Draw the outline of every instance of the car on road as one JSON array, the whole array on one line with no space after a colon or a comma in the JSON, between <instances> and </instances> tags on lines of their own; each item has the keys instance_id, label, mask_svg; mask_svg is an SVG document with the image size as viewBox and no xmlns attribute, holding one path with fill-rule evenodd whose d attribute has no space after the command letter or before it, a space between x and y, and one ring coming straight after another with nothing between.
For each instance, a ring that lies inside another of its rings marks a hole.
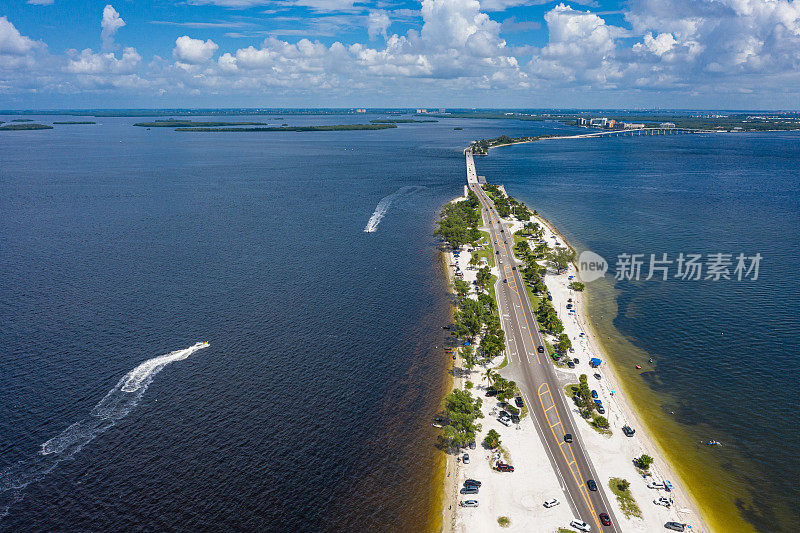
<instances>
[{"instance_id":1,"label":"car on road","mask_svg":"<svg viewBox=\"0 0 800 533\"><path fill-rule=\"evenodd\" d=\"M460 490L460 493L465 495L472 494L478 494L479 492L479 488L474 486L468 486L470 487L465 487Z\"/></svg>"},{"instance_id":2,"label":"car on road","mask_svg":"<svg viewBox=\"0 0 800 533\"><path fill-rule=\"evenodd\" d=\"M470 463L470 459L469 454L465 453L464 453L462 457L463 464L468 464Z\"/></svg>"},{"instance_id":3,"label":"car on road","mask_svg":"<svg viewBox=\"0 0 800 533\"><path fill-rule=\"evenodd\" d=\"M664 489L665 485L661 482L656 481L652 481L647 484L647 488L652 489Z\"/></svg>"},{"instance_id":4,"label":"car on road","mask_svg":"<svg viewBox=\"0 0 800 533\"><path fill-rule=\"evenodd\" d=\"M507 283L507 279L505 277L503 280L504 283Z\"/></svg>"},{"instance_id":5,"label":"car on road","mask_svg":"<svg viewBox=\"0 0 800 533\"><path fill-rule=\"evenodd\" d=\"M598 489L596 482L592 479L589 479L585 482L587 486L590 491L597 491Z\"/></svg>"},{"instance_id":6,"label":"car on road","mask_svg":"<svg viewBox=\"0 0 800 533\"><path fill-rule=\"evenodd\" d=\"M596 390L591 390L591 394L592 398L593 398L597 399L599 396Z\"/></svg>"},{"instance_id":7,"label":"car on road","mask_svg":"<svg viewBox=\"0 0 800 533\"><path fill-rule=\"evenodd\" d=\"M544 353L544 347L540 345L541 346L537 346L537 352L540 353Z\"/></svg>"},{"instance_id":8,"label":"car on road","mask_svg":"<svg viewBox=\"0 0 800 533\"><path fill-rule=\"evenodd\" d=\"M474 479L467 478L464 482L464 486L474 486L479 487L483 484L479 481Z\"/></svg>"},{"instance_id":9,"label":"car on road","mask_svg":"<svg viewBox=\"0 0 800 533\"><path fill-rule=\"evenodd\" d=\"M519 396L515 398L515 402L516 406L520 408L524 407L524 402L522 397Z\"/></svg>"},{"instance_id":10,"label":"car on road","mask_svg":"<svg viewBox=\"0 0 800 533\"><path fill-rule=\"evenodd\" d=\"M503 472L514 472L514 467L498 460L495 466L495 467L498 471Z\"/></svg>"},{"instance_id":11,"label":"car on road","mask_svg":"<svg viewBox=\"0 0 800 533\"><path fill-rule=\"evenodd\" d=\"M551 508L560 504L559 500L555 498L554 498L546 500L543 504L545 508Z\"/></svg>"},{"instance_id":12,"label":"car on road","mask_svg":"<svg viewBox=\"0 0 800 533\"><path fill-rule=\"evenodd\" d=\"M573 438L572 434L568 433L566 433L563 438L564 442L569 443L573 442Z\"/></svg>"},{"instance_id":13,"label":"car on road","mask_svg":"<svg viewBox=\"0 0 800 533\"><path fill-rule=\"evenodd\" d=\"M460 505L463 507L478 507L478 501L474 500L464 500L466 501L462 501Z\"/></svg>"},{"instance_id":14,"label":"car on road","mask_svg":"<svg viewBox=\"0 0 800 533\"><path fill-rule=\"evenodd\" d=\"M684 532L686 528L686 524L681 523L672 521L665 523L664 528L680 532Z\"/></svg>"},{"instance_id":15,"label":"car on road","mask_svg":"<svg viewBox=\"0 0 800 533\"><path fill-rule=\"evenodd\" d=\"M625 424L622 428L623 433L628 437L632 437L635 433L635 430L629 426Z\"/></svg>"},{"instance_id":16,"label":"car on road","mask_svg":"<svg viewBox=\"0 0 800 533\"><path fill-rule=\"evenodd\" d=\"M591 529L589 525L581 520L577 519L573 519L570 523L570 526L583 532L587 532L591 531Z\"/></svg>"},{"instance_id":17,"label":"car on road","mask_svg":"<svg viewBox=\"0 0 800 533\"><path fill-rule=\"evenodd\" d=\"M607 513L603 512L604 513L599 513L599 515L598 516L603 526L609 526L611 525L611 521L610 517Z\"/></svg>"}]
</instances>

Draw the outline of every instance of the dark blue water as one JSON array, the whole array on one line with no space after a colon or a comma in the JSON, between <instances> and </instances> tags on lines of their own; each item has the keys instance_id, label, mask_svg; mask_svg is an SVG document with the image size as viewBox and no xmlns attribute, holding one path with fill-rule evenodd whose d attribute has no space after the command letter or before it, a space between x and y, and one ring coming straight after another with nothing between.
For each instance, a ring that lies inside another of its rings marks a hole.
<instances>
[{"instance_id":1,"label":"dark blue water","mask_svg":"<svg viewBox=\"0 0 800 533\"><path fill-rule=\"evenodd\" d=\"M8 506L0 531L74 530L420 530L431 524L433 487L429 479L438 459L430 418L437 409L447 363L438 347L444 339L440 325L448 320L448 299L432 232L437 208L461 192L464 181L463 147L474 138L568 131L559 125L508 121L444 121L381 131L308 133L191 134L131 127L139 119L101 118L94 126L62 126L48 131L4 133L0 140L0 490L0 508ZM770 135L591 141L558 141L494 150L477 167L552 219L572 238L609 258L619 252L761 252L765 257L759 282L750 284L625 284L615 326L659 358L653 379L684 426L710 428L742 468L743 515L762 525L797 501L797 423L790 406L797 379L797 282L798 221L796 135ZM211 346L153 372L137 392L121 392L117 382L141 363L207 339ZM363 122L375 117L283 117L290 124ZM362 232L379 201L394 194L375 234ZM109 416L92 417L107 396L119 404ZM42 445L59 435L60 452L41 456ZM763 492L758 502L743 486L751 483Z\"/></svg>"},{"instance_id":2,"label":"dark blue water","mask_svg":"<svg viewBox=\"0 0 800 533\"><path fill-rule=\"evenodd\" d=\"M618 313L612 325L637 347L656 358L655 369L634 380L660 394L660 402L649 409L661 409L681 425L680 442L687 453L714 453L719 472L725 471L734 481L703 480L734 504L742 518L761 531L793 530L790 520L798 520L800 429L794 399L800 374L800 320L796 309L800 299L800 133L772 133L764 134L557 140L497 149L477 162L479 173L504 184L511 195L519 196L556 224L572 240L608 259L613 274L619 253L667 254L674 260L678 253L760 253L763 257L757 281L623 281L616 283ZM710 452L697 443L713 438L725 445Z\"/></svg>"}]
</instances>

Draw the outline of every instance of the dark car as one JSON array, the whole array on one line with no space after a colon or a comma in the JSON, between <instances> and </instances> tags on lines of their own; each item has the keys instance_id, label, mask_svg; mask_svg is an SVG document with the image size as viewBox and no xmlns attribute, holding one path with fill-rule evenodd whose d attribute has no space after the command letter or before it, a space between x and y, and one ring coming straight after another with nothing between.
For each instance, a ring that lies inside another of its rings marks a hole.
<instances>
[{"instance_id":1,"label":"dark car","mask_svg":"<svg viewBox=\"0 0 800 533\"><path fill-rule=\"evenodd\" d=\"M516 266L512 266L512 270L516 270Z\"/></svg>"},{"instance_id":2,"label":"dark car","mask_svg":"<svg viewBox=\"0 0 800 533\"><path fill-rule=\"evenodd\" d=\"M485 395L486 397L490 397L497 396L498 392L497 390L490 388L486 391Z\"/></svg>"},{"instance_id":3,"label":"dark car","mask_svg":"<svg viewBox=\"0 0 800 533\"><path fill-rule=\"evenodd\" d=\"M496 469L501 472L512 472L514 471L514 467L510 465L498 461L496 464Z\"/></svg>"},{"instance_id":4,"label":"dark car","mask_svg":"<svg viewBox=\"0 0 800 533\"><path fill-rule=\"evenodd\" d=\"M466 479L464 482L464 486L466 487L470 486L479 487L483 484L480 481L472 479Z\"/></svg>"},{"instance_id":5,"label":"dark car","mask_svg":"<svg viewBox=\"0 0 800 533\"><path fill-rule=\"evenodd\" d=\"M598 404L596 408L599 414L605 414L606 411L605 410L602 404Z\"/></svg>"},{"instance_id":6,"label":"dark car","mask_svg":"<svg viewBox=\"0 0 800 533\"><path fill-rule=\"evenodd\" d=\"M566 303L566 309L570 309L572 308L572 304L568 303L567 305Z\"/></svg>"},{"instance_id":7,"label":"dark car","mask_svg":"<svg viewBox=\"0 0 800 533\"><path fill-rule=\"evenodd\" d=\"M591 491L597 491L598 489L596 482L592 479L590 479L586 481L587 488Z\"/></svg>"},{"instance_id":8,"label":"dark car","mask_svg":"<svg viewBox=\"0 0 800 533\"><path fill-rule=\"evenodd\" d=\"M626 436L631 437L635 434L635 430L630 427L631 426L626 425L621 428L623 432Z\"/></svg>"},{"instance_id":9,"label":"dark car","mask_svg":"<svg viewBox=\"0 0 800 533\"><path fill-rule=\"evenodd\" d=\"M497 254L501 253L498 251L500 250L496 251L496 255Z\"/></svg>"},{"instance_id":10,"label":"dark car","mask_svg":"<svg viewBox=\"0 0 800 533\"><path fill-rule=\"evenodd\" d=\"M465 495L470 494L478 494L480 489L476 486L466 486L460 490L460 493Z\"/></svg>"},{"instance_id":11,"label":"dark car","mask_svg":"<svg viewBox=\"0 0 800 533\"><path fill-rule=\"evenodd\" d=\"M579 359L577 358L573 358L573 362L576 364L579 364Z\"/></svg>"},{"instance_id":12,"label":"dark car","mask_svg":"<svg viewBox=\"0 0 800 533\"><path fill-rule=\"evenodd\" d=\"M507 283L507 279L504 278L503 281L505 283Z\"/></svg>"},{"instance_id":13,"label":"dark car","mask_svg":"<svg viewBox=\"0 0 800 533\"><path fill-rule=\"evenodd\" d=\"M544 353L544 347L542 346L538 346L537 348L537 352L540 353Z\"/></svg>"},{"instance_id":14,"label":"dark car","mask_svg":"<svg viewBox=\"0 0 800 533\"><path fill-rule=\"evenodd\" d=\"M515 398L515 403L517 407L521 408L524 406L524 402L522 397L519 396Z\"/></svg>"},{"instance_id":15,"label":"dark car","mask_svg":"<svg viewBox=\"0 0 800 533\"><path fill-rule=\"evenodd\" d=\"M596 390L591 390L591 394L592 398L598 398L598 394Z\"/></svg>"},{"instance_id":16,"label":"dark car","mask_svg":"<svg viewBox=\"0 0 800 533\"><path fill-rule=\"evenodd\" d=\"M510 418L510 414L506 411L504 410L500 410L499 413L499 417L502 418Z\"/></svg>"},{"instance_id":17,"label":"dark car","mask_svg":"<svg viewBox=\"0 0 800 533\"><path fill-rule=\"evenodd\" d=\"M575 368L575 363L574 363L571 361L567 361L567 364L568 368L572 369Z\"/></svg>"},{"instance_id":18,"label":"dark car","mask_svg":"<svg viewBox=\"0 0 800 533\"><path fill-rule=\"evenodd\" d=\"M596 373L595 372L594 377L599 380L601 379L601 375L598 373Z\"/></svg>"},{"instance_id":19,"label":"dark car","mask_svg":"<svg viewBox=\"0 0 800 533\"><path fill-rule=\"evenodd\" d=\"M670 521L672 522L666 522L665 524L665 528L672 530L681 532L685 531L686 526L684 525L686 524L679 523Z\"/></svg>"},{"instance_id":20,"label":"dark car","mask_svg":"<svg viewBox=\"0 0 800 533\"><path fill-rule=\"evenodd\" d=\"M597 516L599 516L601 523L605 526L610 526L611 524L611 520L608 514L606 513L601 513Z\"/></svg>"},{"instance_id":21,"label":"dark car","mask_svg":"<svg viewBox=\"0 0 800 533\"><path fill-rule=\"evenodd\" d=\"M573 442L573 438L571 434L570 433L566 433L563 438L564 440L564 442L569 443Z\"/></svg>"}]
</instances>

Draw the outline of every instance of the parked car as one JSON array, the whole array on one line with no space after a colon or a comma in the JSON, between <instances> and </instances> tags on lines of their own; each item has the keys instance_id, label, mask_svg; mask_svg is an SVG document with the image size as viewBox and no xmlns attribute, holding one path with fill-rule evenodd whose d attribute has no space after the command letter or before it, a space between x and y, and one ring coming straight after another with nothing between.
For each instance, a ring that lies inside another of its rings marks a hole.
<instances>
[{"instance_id":1,"label":"parked car","mask_svg":"<svg viewBox=\"0 0 800 533\"><path fill-rule=\"evenodd\" d=\"M567 361L567 364L568 368L573 369L575 368L575 363L571 361Z\"/></svg>"},{"instance_id":2,"label":"parked car","mask_svg":"<svg viewBox=\"0 0 800 533\"><path fill-rule=\"evenodd\" d=\"M498 471L503 472L514 472L514 467L510 465L504 463L498 460L495 466Z\"/></svg>"},{"instance_id":3,"label":"parked car","mask_svg":"<svg viewBox=\"0 0 800 533\"><path fill-rule=\"evenodd\" d=\"M494 389L490 388L486 390L485 396L488 397L492 397L497 395L498 393L498 391Z\"/></svg>"},{"instance_id":4,"label":"parked car","mask_svg":"<svg viewBox=\"0 0 800 533\"><path fill-rule=\"evenodd\" d=\"M591 531L591 529L589 525L581 520L577 519L575 519L570 522L570 526L578 530L583 532L587 532Z\"/></svg>"},{"instance_id":5,"label":"parked car","mask_svg":"<svg viewBox=\"0 0 800 533\"><path fill-rule=\"evenodd\" d=\"M654 489L664 489L665 487L666 486L662 483L657 481L652 481L647 484L647 488Z\"/></svg>"},{"instance_id":6,"label":"parked car","mask_svg":"<svg viewBox=\"0 0 800 533\"><path fill-rule=\"evenodd\" d=\"M591 390L591 394L592 398L598 398L599 396L596 390Z\"/></svg>"},{"instance_id":7,"label":"parked car","mask_svg":"<svg viewBox=\"0 0 800 533\"><path fill-rule=\"evenodd\" d=\"M510 418L510 414L508 412L504 410L500 410L499 415L500 418Z\"/></svg>"},{"instance_id":8,"label":"parked car","mask_svg":"<svg viewBox=\"0 0 800 533\"><path fill-rule=\"evenodd\" d=\"M564 440L564 442L569 443L573 442L573 437L570 433L566 433L563 438Z\"/></svg>"},{"instance_id":9,"label":"parked car","mask_svg":"<svg viewBox=\"0 0 800 533\"><path fill-rule=\"evenodd\" d=\"M599 380L601 379L601 375L598 373L594 373L594 377Z\"/></svg>"},{"instance_id":10,"label":"parked car","mask_svg":"<svg viewBox=\"0 0 800 533\"><path fill-rule=\"evenodd\" d=\"M462 501L460 505L463 507L478 507L478 501L474 500L464 500L466 501Z\"/></svg>"},{"instance_id":11,"label":"parked car","mask_svg":"<svg viewBox=\"0 0 800 533\"><path fill-rule=\"evenodd\" d=\"M474 486L468 486L470 487L465 487L460 490L460 493L465 495L472 494L478 494L479 492L479 488Z\"/></svg>"},{"instance_id":12,"label":"parked car","mask_svg":"<svg viewBox=\"0 0 800 533\"><path fill-rule=\"evenodd\" d=\"M519 396L515 398L515 403L517 407L521 408L524 406L524 402L522 397Z\"/></svg>"},{"instance_id":13,"label":"parked car","mask_svg":"<svg viewBox=\"0 0 800 533\"><path fill-rule=\"evenodd\" d=\"M598 489L596 482L592 479L589 479L585 482L587 486L590 491L597 491Z\"/></svg>"},{"instance_id":14,"label":"parked car","mask_svg":"<svg viewBox=\"0 0 800 533\"><path fill-rule=\"evenodd\" d=\"M668 508L671 507L671 503L668 498L664 497L660 497L652 501L654 504L663 506Z\"/></svg>"},{"instance_id":15,"label":"parked car","mask_svg":"<svg viewBox=\"0 0 800 533\"><path fill-rule=\"evenodd\" d=\"M665 528L668 529L680 532L684 532L686 527L686 524L671 521L665 523Z\"/></svg>"},{"instance_id":16,"label":"parked car","mask_svg":"<svg viewBox=\"0 0 800 533\"><path fill-rule=\"evenodd\" d=\"M629 426L625 424L622 428L623 433L628 437L632 437L635 433L635 430Z\"/></svg>"},{"instance_id":17,"label":"parked car","mask_svg":"<svg viewBox=\"0 0 800 533\"><path fill-rule=\"evenodd\" d=\"M551 498L553 499L549 499L544 502L544 507L547 508L551 508L560 504L559 500L555 498Z\"/></svg>"},{"instance_id":18,"label":"parked car","mask_svg":"<svg viewBox=\"0 0 800 533\"><path fill-rule=\"evenodd\" d=\"M598 405L597 406L597 412L602 415L603 414L606 412L602 404Z\"/></svg>"},{"instance_id":19,"label":"parked car","mask_svg":"<svg viewBox=\"0 0 800 533\"><path fill-rule=\"evenodd\" d=\"M603 512L598 515L603 526L609 526L611 525L611 521L610 517L607 513Z\"/></svg>"},{"instance_id":20,"label":"parked car","mask_svg":"<svg viewBox=\"0 0 800 533\"><path fill-rule=\"evenodd\" d=\"M480 481L467 478L464 482L464 486L472 486L479 487L483 484Z\"/></svg>"},{"instance_id":21,"label":"parked car","mask_svg":"<svg viewBox=\"0 0 800 533\"><path fill-rule=\"evenodd\" d=\"M544 353L544 347L540 345L541 346L537 346L537 352L540 353Z\"/></svg>"},{"instance_id":22,"label":"parked car","mask_svg":"<svg viewBox=\"0 0 800 533\"><path fill-rule=\"evenodd\" d=\"M470 459L469 454L465 453L464 453L462 457L463 464L468 464L470 463Z\"/></svg>"},{"instance_id":23,"label":"parked car","mask_svg":"<svg viewBox=\"0 0 800 533\"><path fill-rule=\"evenodd\" d=\"M510 418L498 418L497 420L502 424L507 427L510 427L511 423L511 422Z\"/></svg>"}]
</instances>

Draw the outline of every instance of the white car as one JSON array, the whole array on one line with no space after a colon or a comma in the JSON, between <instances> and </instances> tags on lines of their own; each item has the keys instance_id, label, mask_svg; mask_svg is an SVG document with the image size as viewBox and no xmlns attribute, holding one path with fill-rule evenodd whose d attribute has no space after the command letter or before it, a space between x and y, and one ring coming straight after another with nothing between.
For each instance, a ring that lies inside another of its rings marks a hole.
<instances>
[{"instance_id":1,"label":"white car","mask_svg":"<svg viewBox=\"0 0 800 533\"><path fill-rule=\"evenodd\" d=\"M511 423L511 422L510 418L498 418L497 420L502 424L506 426L506 427L510 427Z\"/></svg>"},{"instance_id":2,"label":"white car","mask_svg":"<svg viewBox=\"0 0 800 533\"><path fill-rule=\"evenodd\" d=\"M591 531L591 530L590 526L586 523L578 519L574 519L570 522L570 526L580 531L587 532Z\"/></svg>"},{"instance_id":3,"label":"white car","mask_svg":"<svg viewBox=\"0 0 800 533\"><path fill-rule=\"evenodd\" d=\"M550 508L559 505L560 503L558 499L552 498L553 499L549 499L544 502L544 507L546 508Z\"/></svg>"},{"instance_id":4,"label":"white car","mask_svg":"<svg viewBox=\"0 0 800 533\"><path fill-rule=\"evenodd\" d=\"M664 497L660 497L654 500L653 499L653 503L657 505L661 505L668 508L672 505L668 498Z\"/></svg>"},{"instance_id":5,"label":"white car","mask_svg":"<svg viewBox=\"0 0 800 533\"><path fill-rule=\"evenodd\" d=\"M459 504L463 507L478 507L478 501L476 500L465 500Z\"/></svg>"},{"instance_id":6,"label":"white car","mask_svg":"<svg viewBox=\"0 0 800 533\"><path fill-rule=\"evenodd\" d=\"M653 481L647 484L647 488L654 489L664 489L665 485L664 484L660 482Z\"/></svg>"}]
</instances>

